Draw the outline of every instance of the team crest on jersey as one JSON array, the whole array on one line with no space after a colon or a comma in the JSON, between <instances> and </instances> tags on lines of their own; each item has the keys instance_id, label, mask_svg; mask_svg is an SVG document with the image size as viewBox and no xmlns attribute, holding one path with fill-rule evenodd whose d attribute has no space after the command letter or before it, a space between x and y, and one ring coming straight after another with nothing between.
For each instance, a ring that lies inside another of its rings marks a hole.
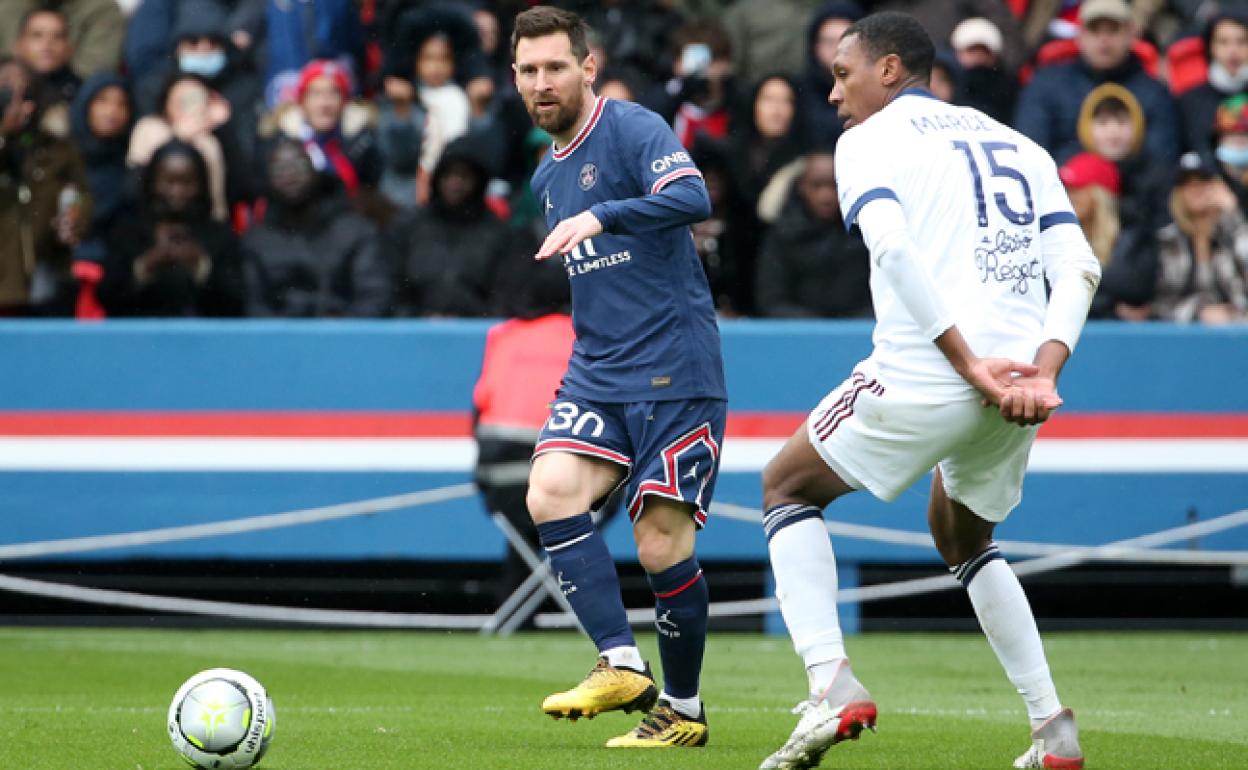
<instances>
[{"instance_id":1,"label":"team crest on jersey","mask_svg":"<svg viewBox=\"0 0 1248 770\"><path fill-rule=\"evenodd\" d=\"M598 176L598 171L595 165L591 163L586 163L581 167L578 177L578 182L581 189L588 192L596 183Z\"/></svg>"}]
</instances>

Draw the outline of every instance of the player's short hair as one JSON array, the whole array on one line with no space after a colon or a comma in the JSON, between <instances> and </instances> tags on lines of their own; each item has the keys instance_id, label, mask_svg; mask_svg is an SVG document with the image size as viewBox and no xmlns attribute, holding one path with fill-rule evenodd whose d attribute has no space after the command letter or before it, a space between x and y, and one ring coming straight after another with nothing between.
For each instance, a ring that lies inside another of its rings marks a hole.
<instances>
[{"instance_id":1,"label":"player's short hair","mask_svg":"<svg viewBox=\"0 0 1248 770\"><path fill-rule=\"evenodd\" d=\"M909 14L893 11L886 11L869 15L855 22L844 32L843 37L856 36L870 58L875 61L889 54L898 56L903 66L911 74L921 78L924 82L929 81L935 57L935 49L931 37L917 20Z\"/></svg>"},{"instance_id":2,"label":"player's short hair","mask_svg":"<svg viewBox=\"0 0 1248 770\"><path fill-rule=\"evenodd\" d=\"M531 8L517 15L514 24L511 39L512 58L514 59L519 40L526 38L534 38L563 32L568 36L572 52L577 61L583 61L589 53L588 40L588 27L582 18L574 12L551 6L542 5Z\"/></svg>"}]
</instances>

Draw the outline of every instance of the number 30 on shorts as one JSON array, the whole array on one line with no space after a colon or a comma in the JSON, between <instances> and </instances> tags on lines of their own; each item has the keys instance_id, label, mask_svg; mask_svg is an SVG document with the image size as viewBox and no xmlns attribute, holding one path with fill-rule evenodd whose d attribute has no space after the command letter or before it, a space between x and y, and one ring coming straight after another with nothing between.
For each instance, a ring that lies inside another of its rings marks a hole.
<instances>
[{"instance_id":1,"label":"number 30 on shorts","mask_svg":"<svg viewBox=\"0 0 1248 770\"><path fill-rule=\"evenodd\" d=\"M556 402L551 409L551 415L547 422L546 427L547 431L567 431L576 436L586 435L597 438L601 436L604 430L604 421L598 414L587 410L583 411L577 404L570 402Z\"/></svg>"}]
</instances>

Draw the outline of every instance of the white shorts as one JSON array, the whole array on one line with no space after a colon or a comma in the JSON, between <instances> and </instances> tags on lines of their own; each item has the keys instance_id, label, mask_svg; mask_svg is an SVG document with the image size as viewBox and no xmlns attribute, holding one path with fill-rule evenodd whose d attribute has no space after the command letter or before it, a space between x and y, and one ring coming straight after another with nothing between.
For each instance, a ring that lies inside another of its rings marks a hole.
<instances>
[{"instance_id":1,"label":"white shorts","mask_svg":"<svg viewBox=\"0 0 1248 770\"><path fill-rule=\"evenodd\" d=\"M884 501L891 501L939 464L946 494L987 521L1001 522L1018 503L1029 453L1039 426L1019 426L1005 421L996 408L981 406L978 400L962 399L940 403L919 403L894 394L858 370L820 402L807 418L808 439L835 473L856 490L865 488Z\"/></svg>"}]
</instances>

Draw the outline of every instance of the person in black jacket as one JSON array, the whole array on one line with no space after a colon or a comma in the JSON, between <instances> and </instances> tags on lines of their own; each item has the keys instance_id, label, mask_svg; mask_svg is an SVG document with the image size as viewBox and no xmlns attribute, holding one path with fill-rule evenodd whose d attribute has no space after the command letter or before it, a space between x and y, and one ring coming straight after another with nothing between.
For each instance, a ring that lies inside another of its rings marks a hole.
<instances>
[{"instance_id":1,"label":"person in black jacket","mask_svg":"<svg viewBox=\"0 0 1248 770\"><path fill-rule=\"evenodd\" d=\"M803 171L784 210L774 226L769 229L759 256L755 284L757 313L767 317L870 317L872 309L869 287L869 255L858 232L846 232L838 204L834 156L831 151L817 150L805 155Z\"/></svg>"},{"instance_id":2,"label":"person in black jacket","mask_svg":"<svg viewBox=\"0 0 1248 770\"><path fill-rule=\"evenodd\" d=\"M223 317L242 315L241 255L238 240L228 227L212 219L206 164L194 146L175 139L158 149L142 173L140 199L119 216L106 239L108 254L103 277L99 287L99 299L110 316Z\"/></svg>"},{"instance_id":3,"label":"person in black jacket","mask_svg":"<svg viewBox=\"0 0 1248 770\"><path fill-rule=\"evenodd\" d=\"M1215 115L1219 104L1231 97L1248 92L1248 16L1241 13L1223 12L1211 19L1204 31L1205 52L1209 62L1208 81L1182 94L1179 98L1180 111L1183 119L1184 148L1209 156L1213 153Z\"/></svg>"},{"instance_id":4,"label":"person in black jacket","mask_svg":"<svg viewBox=\"0 0 1248 770\"><path fill-rule=\"evenodd\" d=\"M512 253L508 228L486 205L485 196L490 166L474 136L468 135L448 144L433 172L429 205L406 216L393 227L391 237L396 274L395 285L395 311L400 316L489 316L493 301L494 277L500 262Z\"/></svg>"},{"instance_id":5,"label":"person in black jacket","mask_svg":"<svg viewBox=\"0 0 1248 770\"><path fill-rule=\"evenodd\" d=\"M101 262L105 259L103 236L112 225L123 204L127 181L126 155L134 118L132 99L124 81L120 76L109 73L100 73L87 80L80 89L72 105L70 115L71 134L85 165L91 195L94 202L92 220L86 237L75 251L75 258Z\"/></svg>"},{"instance_id":6,"label":"person in black jacket","mask_svg":"<svg viewBox=\"0 0 1248 770\"><path fill-rule=\"evenodd\" d=\"M264 220L251 228L243 238L245 264L247 313L251 316L319 317L379 317L387 314L390 296L390 276L381 254L379 233L372 223L353 212L339 180L324 172L318 173L303 146L292 138L277 139L267 157L267 169L270 189Z\"/></svg>"}]
</instances>

